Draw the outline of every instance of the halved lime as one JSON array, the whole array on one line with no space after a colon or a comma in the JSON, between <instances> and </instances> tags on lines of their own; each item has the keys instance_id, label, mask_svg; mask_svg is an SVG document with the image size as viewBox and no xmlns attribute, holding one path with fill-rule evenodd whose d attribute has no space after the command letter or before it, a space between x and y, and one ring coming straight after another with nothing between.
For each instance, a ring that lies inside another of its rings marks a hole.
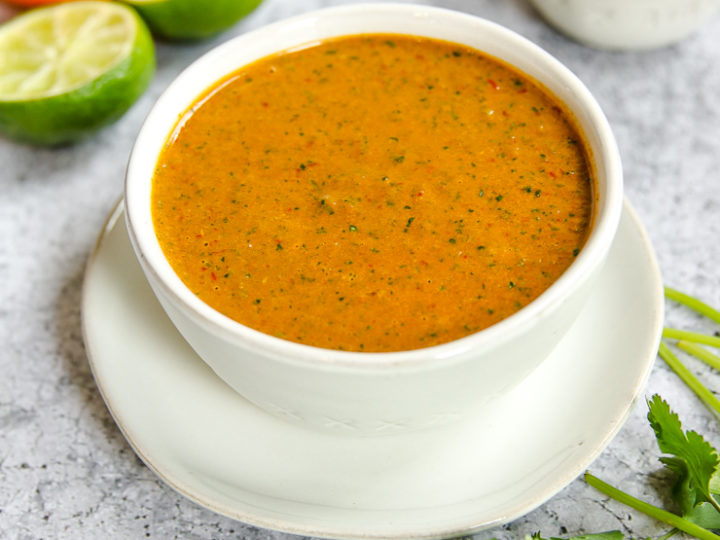
<instances>
[{"instance_id":1,"label":"halved lime","mask_svg":"<svg viewBox=\"0 0 720 540\"><path fill-rule=\"evenodd\" d=\"M228 28L257 7L263 0L123 0L137 9L148 24L153 33L164 38L180 40L205 38Z\"/></svg>"},{"instance_id":2,"label":"halved lime","mask_svg":"<svg viewBox=\"0 0 720 540\"><path fill-rule=\"evenodd\" d=\"M134 10L121 4L101 1L79 1L31 10L0 26L0 133L17 140L39 144L58 144L75 140L119 118L145 90L150 81L155 67L154 46L147 27Z\"/></svg>"}]
</instances>

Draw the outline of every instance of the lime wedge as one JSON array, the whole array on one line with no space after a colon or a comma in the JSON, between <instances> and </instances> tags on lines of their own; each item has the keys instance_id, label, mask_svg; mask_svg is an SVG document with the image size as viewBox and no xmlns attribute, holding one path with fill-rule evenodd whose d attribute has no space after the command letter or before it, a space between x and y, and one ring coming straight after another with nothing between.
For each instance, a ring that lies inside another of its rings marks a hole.
<instances>
[{"instance_id":1,"label":"lime wedge","mask_svg":"<svg viewBox=\"0 0 720 540\"><path fill-rule=\"evenodd\" d=\"M258 6L263 0L123 0L138 10L154 34L168 39L181 40L198 39L205 38L227 29Z\"/></svg>"},{"instance_id":2,"label":"lime wedge","mask_svg":"<svg viewBox=\"0 0 720 540\"><path fill-rule=\"evenodd\" d=\"M147 87L154 71L154 46L147 27L133 10L121 4L101 1L78 1L29 11L0 26L0 133L20 141L41 144L58 144L73 141L117 119L131 106Z\"/></svg>"}]
</instances>

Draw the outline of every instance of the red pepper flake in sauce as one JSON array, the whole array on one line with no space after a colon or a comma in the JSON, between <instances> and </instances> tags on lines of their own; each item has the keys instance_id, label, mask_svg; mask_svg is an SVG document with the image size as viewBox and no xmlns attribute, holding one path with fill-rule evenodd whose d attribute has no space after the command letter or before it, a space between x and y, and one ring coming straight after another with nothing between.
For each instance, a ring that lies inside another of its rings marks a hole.
<instances>
[{"instance_id":1,"label":"red pepper flake in sauce","mask_svg":"<svg viewBox=\"0 0 720 540\"><path fill-rule=\"evenodd\" d=\"M592 218L592 166L581 136L565 107L527 76L472 49L445 42L400 35L363 35L330 40L301 50L274 55L246 66L208 90L179 124L157 164L152 195L154 225L163 250L179 277L209 305L246 325L274 336L320 347L359 351L387 351L416 349L458 339L504 319L537 297L572 263L582 247Z\"/></svg>"}]
</instances>

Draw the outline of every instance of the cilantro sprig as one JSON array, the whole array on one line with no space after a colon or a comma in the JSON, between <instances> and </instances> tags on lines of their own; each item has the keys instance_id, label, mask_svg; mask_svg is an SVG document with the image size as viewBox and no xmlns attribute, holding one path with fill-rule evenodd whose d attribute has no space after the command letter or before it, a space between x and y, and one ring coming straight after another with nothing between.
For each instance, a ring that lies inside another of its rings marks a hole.
<instances>
[{"instance_id":1,"label":"cilantro sprig","mask_svg":"<svg viewBox=\"0 0 720 540\"><path fill-rule=\"evenodd\" d=\"M681 515L674 514L638 499L610 485L588 472L584 473L586 482L608 496L649 516L666 523L701 540L719 540L720 537L709 529L720 529L720 504L714 495L720 494L720 476L718 470L720 459L718 452L695 431L683 432L679 418L662 398L656 394L648 402L648 420L655 433L660 450L666 455L659 459L670 470L675 474L676 480L672 493L673 498L680 508Z\"/></svg>"},{"instance_id":2,"label":"cilantro sprig","mask_svg":"<svg viewBox=\"0 0 720 540\"><path fill-rule=\"evenodd\" d=\"M676 514L643 501L605 482L587 471L584 476L587 483L606 495L657 520L669 524L673 529L659 539L668 539L680 530L701 540L720 540L715 531L720 531L720 453L699 434L692 430L684 431L678 415L672 411L668 403L656 394L647 401L649 423L655 434L659 448L663 455L659 459L676 479L671 491L672 498L680 512ZM716 370L720 370L720 356L706 350L706 346L720 348L720 330L713 335L672 328L664 328L658 354L720 420L720 400L683 363L671 349L672 345L704 362ZM684 305L720 325L720 311L689 295L666 286L665 297ZM623 534L618 531L571 537L566 540L623 540ZM538 533L526 536L525 540L562 540L554 537L546 539ZM671 344L667 340L677 340Z\"/></svg>"},{"instance_id":3,"label":"cilantro sprig","mask_svg":"<svg viewBox=\"0 0 720 540\"><path fill-rule=\"evenodd\" d=\"M720 513L720 505L711 494L710 485L720 463L717 451L695 431L683 432L679 418L659 395L654 395L648 403L649 408L648 419L654 431L661 451L671 456L660 457L660 461L676 474L678 479L675 490L683 515L688 515L697 504L708 502Z\"/></svg>"},{"instance_id":4,"label":"cilantro sprig","mask_svg":"<svg viewBox=\"0 0 720 540\"><path fill-rule=\"evenodd\" d=\"M673 499L680 510L680 516L642 501L606 483L588 472L584 473L587 483L612 498L671 526L702 540L720 540L713 530L720 530L720 457L716 449L695 431L683 431L679 417L659 395L654 395L648 402L648 420L655 434L660 450L664 455L658 459L674 474L676 480L672 490ZM666 327L663 331L663 338L680 340L674 345L716 369L720 369L720 358L700 345L720 348L720 333L716 332L714 336ZM703 402L712 411L720 417L720 400L685 366L671 349L669 344L664 340L660 343L658 354ZM720 325L720 312L697 299L667 286L664 293L668 299L681 303Z\"/></svg>"}]
</instances>

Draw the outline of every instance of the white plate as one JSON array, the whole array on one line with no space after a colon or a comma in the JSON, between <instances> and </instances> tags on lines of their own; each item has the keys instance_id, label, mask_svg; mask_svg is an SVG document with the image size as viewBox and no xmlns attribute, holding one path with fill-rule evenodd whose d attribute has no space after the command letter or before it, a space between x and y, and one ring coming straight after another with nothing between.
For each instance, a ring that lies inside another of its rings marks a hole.
<instances>
[{"instance_id":1,"label":"white plate","mask_svg":"<svg viewBox=\"0 0 720 540\"><path fill-rule=\"evenodd\" d=\"M619 232L595 293L567 336L547 360L513 392L474 413L466 422L442 429L382 437L360 438L322 433L276 419L254 407L229 388L198 358L170 323L149 288L132 253L119 207L112 215L89 262L85 278L83 304L84 337L92 370L105 402L129 443L145 463L176 491L216 512L257 526L306 535L346 538L427 538L452 536L501 524L525 514L547 500L581 473L617 433L644 387L655 356L661 330L663 310L662 285L654 253L637 216L626 201Z\"/></svg>"}]
</instances>

